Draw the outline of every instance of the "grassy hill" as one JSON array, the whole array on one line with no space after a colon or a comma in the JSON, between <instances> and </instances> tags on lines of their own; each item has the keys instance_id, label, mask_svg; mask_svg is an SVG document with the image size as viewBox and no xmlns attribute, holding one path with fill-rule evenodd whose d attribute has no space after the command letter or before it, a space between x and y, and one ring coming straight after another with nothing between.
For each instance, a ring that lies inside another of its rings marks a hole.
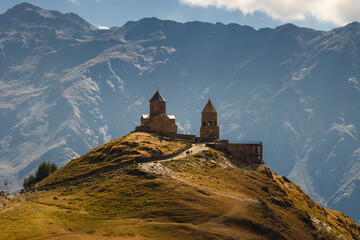
<instances>
[{"instance_id":1,"label":"grassy hill","mask_svg":"<svg viewBox=\"0 0 360 240\"><path fill-rule=\"evenodd\" d=\"M189 143L166 141L147 133L132 133L98 147L81 157L73 160L40 183L37 190L3 200L0 210L0 239L281 239L360 239L360 227L342 213L323 208L307 196L300 187L285 178L272 173L266 166L248 166L234 162L230 156L212 149L208 149L180 159L171 160L171 156L189 147ZM155 161L169 157L170 160Z\"/></svg>"}]
</instances>

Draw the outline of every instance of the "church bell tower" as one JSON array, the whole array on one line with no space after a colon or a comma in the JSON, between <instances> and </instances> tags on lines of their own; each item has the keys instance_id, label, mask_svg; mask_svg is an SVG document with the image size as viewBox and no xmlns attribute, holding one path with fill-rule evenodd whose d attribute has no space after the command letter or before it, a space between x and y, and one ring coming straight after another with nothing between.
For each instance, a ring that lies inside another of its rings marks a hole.
<instances>
[{"instance_id":1,"label":"church bell tower","mask_svg":"<svg viewBox=\"0 0 360 240\"><path fill-rule=\"evenodd\" d=\"M208 102L202 111L200 134L200 138L203 140L208 141L214 141L218 139L219 139L219 128L217 118L217 113L209 98Z\"/></svg>"},{"instance_id":2,"label":"church bell tower","mask_svg":"<svg viewBox=\"0 0 360 240\"><path fill-rule=\"evenodd\" d=\"M150 100L149 102L150 104L150 116L152 117L161 114L166 114L166 101L160 93L158 90Z\"/></svg>"}]
</instances>

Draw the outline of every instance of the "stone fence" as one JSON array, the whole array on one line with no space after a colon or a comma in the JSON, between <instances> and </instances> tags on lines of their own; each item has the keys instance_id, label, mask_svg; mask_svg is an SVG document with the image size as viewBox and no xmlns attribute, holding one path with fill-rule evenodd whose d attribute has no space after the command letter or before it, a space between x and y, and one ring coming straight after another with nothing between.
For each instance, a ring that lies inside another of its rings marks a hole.
<instances>
[{"instance_id":1,"label":"stone fence","mask_svg":"<svg viewBox=\"0 0 360 240\"><path fill-rule=\"evenodd\" d=\"M198 142L199 140L199 138L194 135L186 134L180 134L169 132L154 131L149 128L151 127L145 126L137 126L135 130L132 132L143 132L155 134L160 136L169 138L171 140L181 140L191 142Z\"/></svg>"}]
</instances>

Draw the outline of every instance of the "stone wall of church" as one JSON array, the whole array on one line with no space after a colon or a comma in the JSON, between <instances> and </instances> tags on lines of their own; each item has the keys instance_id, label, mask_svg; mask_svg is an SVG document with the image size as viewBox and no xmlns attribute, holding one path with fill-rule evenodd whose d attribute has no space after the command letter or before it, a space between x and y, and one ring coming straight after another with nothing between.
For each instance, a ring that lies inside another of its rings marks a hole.
<instances>
[{"instance_id":1,"label":"stone wall of church","mask_svg":"<svg viewBox=\"0 0 360 240\"><path fill-rule=\"evenodd\" d=\"M144 125L147 126L148 126L154 131L164 132L177 133L177 127L175 123L175 120L169 118L167 115L163 114L159 114L150 118L148 121L144 121Z\"/></svg>"},{"instance_id":2,"label":"stone wall of church","mask_svg":"<svg viewBox=\"0 0 360 240\"><path fill-rule=\"evenodd\" d=\"M227 152L229 153L236 158L244 162L253 163L263 163L262 143L255 144L249 143L244 144L236 143L229 143L227 147Z\"/></svg>"},{"instance_id":3,"label":"stone wall of church","mask_svg":"<svg viewBox=\"0 0 360 240\"><path fill-rule=\"evenodd\" d=\"M231 155L237 160L241 162L247 163L258 164L262 164L264 163L263 156L263 149L262 144L261 142L255 143L231 143L230 144L228 140L220 140L213 143L208 144L208 146L212 147L218 150L229 153Z\"/></svg>"},{"instance_id":4,"label":"stone wall of church","mask_svg":"<svg viewBox=\"0 0 360 240\"><path fill-rule=\"evenodd\" d=\"M215 140L219 139L219 126L201 126L200 131L200 138L204 140L214 141Z\"/></svg>"}]
</instances>

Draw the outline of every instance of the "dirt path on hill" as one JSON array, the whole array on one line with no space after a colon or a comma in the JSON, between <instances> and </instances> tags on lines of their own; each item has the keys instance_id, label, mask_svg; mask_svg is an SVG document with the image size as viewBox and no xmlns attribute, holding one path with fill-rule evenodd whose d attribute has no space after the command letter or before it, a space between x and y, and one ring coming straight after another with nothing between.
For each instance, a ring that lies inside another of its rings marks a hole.
<instances>
[{"instance_id":1,"label":"dirt path on hill","mask_svg":"<svg viewBox=\"0 0 360 240\"><path fill-rule=\"evenodd\" d=\"M141 169L147 172L163 175L170 177L182 182L195 188L200 189L206 192L207 191L219 195L241 201L245 201L255 203L260 203L256 200L248 198L244 198L235 196L215 190L208 187L204 186L191 182L179 177L176 173L161 164L162 162L181 159L198 153L205 150L209 150L205 143L199 143L197 144L193 144L189 150L182 153L174 157L167 159L149 162L147 163L141 163L140 166Z\"/></svg>"},{"instance_id":2,"label":"dirt path on hill","mask_svg":"<svg viewBox=\"0 0 360 240\"><path fill-rule=\"evenodd\" d=\"M7 206L1 209L0 208L0 213L6 212L12 210L20 205L24 200L23 196L19 195L16 195L12 194L14 195L9 195L7 201L4 202L8 205ZM21 200L19 202L15 203L14 204L15 197L17 197Z\"/></svg>"},{"instance_id":3,"label":"dirt path on hill","mask_svg":"<svg viewBox=\"0 0 360 240\"><path fill-rule=\"evenodd\" d=\"M228 200L232 202L232 207L217 216L199 224L192 224L187 227L197 230L215 234L221 234L222 236L226 236L231 239L237 239L239 236L237 231L235 231L230 227L226 226L226 221L231 218L237 216L242 215L250 205L255 204L259 204L259 201L246 197L236 196L226 193L189 181L185 179L175 172L163 165L162 162L165 161L176 160L190 156L209 149L205 144L195 144L189 149L189 153L184 152L172 158L140 164L141 169L147 172L163 175L173 178L184 184L192 187L199 191L203 192L205 195L209 195L213 194L227 198ZM250 234L245 232L242 239L258 239ZM154 224L178 224L176 223L151 223ZM183 224L179 224L179 225L187 226Z\"/></svg>"},{"instance_id":4,"label":"dirt path on hill","mask_svg":"<svg viewBox=\"0 0 360 240\"><path fill-rule=\"evenodd\" d=\"M195 143L197 144L192 144L192 146L189 150L182 153L172 158L161 160L162 161L176 160L179 159L184 158L191 155L194 155L200 152L205 150L209 150L211 148L207 147L205 143Z\"/></svg>"},{"instance_id":5,"label":"dirt path on hill","mask_svg":"<svg viewBox=\"0 0 360 240\"><path fill-rule=\"evenodd\" d=\"M152 172L152 168L153 169L159 166L159 162L162 162L184 158L188 156L194 155L200 152L205 150L209 150L209 148L208 146L207 148L205 143L198 143L196 144L192 144L191 148L186 151L183 152L178 155L171 158L160 160L156 160L149 162L145 163L141 163L140 165L143 170L148 172Z\"/></svg>"}]
</instances>

